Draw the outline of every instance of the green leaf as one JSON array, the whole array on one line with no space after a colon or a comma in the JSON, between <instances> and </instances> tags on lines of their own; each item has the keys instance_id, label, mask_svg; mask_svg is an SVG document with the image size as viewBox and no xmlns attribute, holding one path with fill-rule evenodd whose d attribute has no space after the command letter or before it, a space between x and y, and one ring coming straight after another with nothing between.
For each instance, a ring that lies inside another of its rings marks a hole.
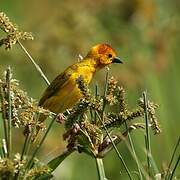
<instances>
[{"instance_id":1,"label":"green leaf","mask_svg":"<svg viewBox=\"0 0 180 180\"><path fill-rule=\"evenodd\" d=\"M44 174L38 177L36 177L33 179L40 180L49 180L54 176L52 174L46 173L48 174Z\"/></svg>"},{"instance_id":2,"label":"green leaf","mask_svg":"<svg viewBox=\"0 0 180 180\"><path fill-rule=\"evenodd\" d=\"M60 155L56 157L49 162L48 163L47 165L51 170L52 173L61 163L61 162L73 152L75 151L73 150L67 150Z\"/></svg>"}]
</instances>

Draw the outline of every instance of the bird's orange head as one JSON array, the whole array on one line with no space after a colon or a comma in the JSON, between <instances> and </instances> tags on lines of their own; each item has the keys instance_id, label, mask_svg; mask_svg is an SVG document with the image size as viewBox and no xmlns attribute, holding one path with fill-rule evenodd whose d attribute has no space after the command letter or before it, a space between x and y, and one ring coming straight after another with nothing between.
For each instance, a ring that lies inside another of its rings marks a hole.
<instances>
[{"instance_id":1,"label":"bird's orange head","mask_svg":"<svg viewBox=\"0 0 180 180\"><path fill-rule=\"evenodd\" d=\"M115 51L110 45L106 44L99 44L95 46L91 48L91 49L87 55L87 57L88 57L96 61L98 66L101 67L103 67L112 63L122 63L121 59L118 57L117 56Z\"/></svg>"}]
</instances>

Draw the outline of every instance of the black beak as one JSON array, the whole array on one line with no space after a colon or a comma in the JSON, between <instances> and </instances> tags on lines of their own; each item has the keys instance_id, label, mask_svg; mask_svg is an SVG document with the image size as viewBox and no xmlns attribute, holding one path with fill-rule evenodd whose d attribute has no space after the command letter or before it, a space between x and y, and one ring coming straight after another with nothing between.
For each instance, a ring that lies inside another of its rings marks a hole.
<instances>
[{"instance_id":1,"label":"black beak","mask_svg":"<svg viewBox=\"0 0 180 180\"><path fill-rule=\"evenodd\" d=\"M123 63L122 60L118 57L114 57L112 63Z\"/></svg>"}]
</instances>

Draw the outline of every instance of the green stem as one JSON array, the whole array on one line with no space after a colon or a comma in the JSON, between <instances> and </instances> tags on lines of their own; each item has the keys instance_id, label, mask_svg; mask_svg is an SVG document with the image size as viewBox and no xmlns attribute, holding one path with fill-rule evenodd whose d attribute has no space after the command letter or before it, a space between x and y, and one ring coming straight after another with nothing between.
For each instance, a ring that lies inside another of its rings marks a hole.
<instances>
[{"instance_id":1,"label":"green stem","mask_svg":"<svg viewBox=\"0 0 180 180\"><path fill-rule=\"evenodd\" d=\"M2 139L2 150L5 157L7 157L7 144L5 139Z\"/></svg>"},{"instance_id":2,"label":"green stem","mask_svg":"<svg viewBox=\"0 0 180 180\"><path fill-rule=\"evenodd\" d=\"M28 134L27 142L24 150L24 155L30 154L29 153L30 145L32 145L32 136L33 136L36 129L36 127L38 122L39 116L40 118L40 113L38 112L37 114L32 116L33 119L35 119L35 123L30 131L30 134ZM25 141L26 143L26 140Z\"/></svg>"},{"instance_id":3,"label":"green stem","mask_svg":"<svg viewBox=\"0 0 180 180\"><path fill-rule=\"evenodd\" d=\"M26 170L27 169L32 167L34 158L38 152L46 138L48 133L49 133L50 130L57 117L57 116L53 118L48 127L48 128L40 142L36 147L35 151L34 151L32 156L27 165L27 166Z\"/></svg>"},{"instance_id":4,"label":"green stem","mask_svg":"<svg viewBox=\"0 0 180 180\"><path fill-rule=\"evenodd\" d=\"M96 83L95 88L95 97L97 100L98 92L98 87ZM97 119L96 112L94 112L94 121L96 125L97 123Z\"/></svg>"},{"instance_id":5,"label":"green stem","mask_svg":"<svg viewBox=\"0 0 180 180\"><path fill-rule=\"evenodd\" d=\"M123 133L120 137L119 135L120 140L124 140L124 141L126 145L134 160L137 161L138 164L142 174L144 175L144 179L148 179L149 176L145 170L143 166L139 160L137 156L135 157L131 147L125 138L127 136ZM129 127L128 130L129 134L132 129L130 131ZM118 144L120 142L119 140ZM116 141L115 144L117 143Z\"/></svg>"},{"instance_id":6,"label":"green stem","mask_svg":"<svg viewBox=\"0 0 180 180\"><path fill-rule=\"evenodd\" d=\"M25 137L25 138L22 151L21 156L21 162L23 159L24 155L26 155L26 151L28 143L29 135L29 133L27 133Z\"/></svg>"},{"instance_id":7,"label":"green stem","mask_svg":"<svg viewBox=\"0 0 180 180\"><path fill-rule=\"evenodd\" d=\"M172 180L173 176L175 173L176 169L178 166L180 159L180 154L179 156L173 170L171 175L169 179L170 180Z\"/></svg>"},{"instance_id":8,"label":"green stem","mask_svg":"<svg viewBox=\"0 0 180 180\"><path fill-rule=\"evenodd\" d=\"M8 135L7 123L6 116L6 115L5 100L3 87L0 87L1 102L2 106L2 116L3 122L4 136L5 140L4 138L6 147L7 150ZM3 153L4 151L4 155L6 158L7 154L4 150L4 143L2 146Z\"/></svg>"},{"instance_id":9,"label":"green stem","mask_svg":"<svg viewBox=\"0 0 180 180\"><path fill-rule=\"evenodd\" d=\"M108 83L108 79L109 75L108 70L106 74L106 79L104 91L104 95L103 98L104 98L102 111L101 114L101 118L98 112L96 110L96 113L103 126L103 129L104 127L106 133L112 144L114 149L115 149L115 151L122 163L129 177L129 179L133 180L132 179L132 178L129 170L125 162L117 148L110 135L109 134L109 133L105 125L104 124L104 112L106 104L106 98L105 100L107 93Z\"/></svg>"},{"instance_id":10,"label":"green stem","mask_svg":"<svg viewBox=\"0 0 180 180\"><path fill-rule=\"evenodd\" d=\"M132 139L130 134L128 130L127 122L125 120L125 125L126 129L128 132L128 138L131 149L136 163L137 165L138 170L140 179L143 180L142 174L141 171L139 162L136 154Z\"/></svg>"},{"instance_id":11,"label":"green stem","mask_svg":"<svg viewBox=\"0 0 180 180\"><path fill-rule=\"evenodd\" d=\"M102 117L106 106L106 97L107 93L108 83L109 72L107 70L106 77L104 90L103 101L102 113L101 115Z\"/></svg>"},{"instance_id":12,"label":"green stem","mask_svg":"<svg viewBox=\"0 0 180 180\"><path fill-rule=\"evenodd\" d=\"M1 148L0 146L0 159L5 157L3 150L2 146Z\"/></svg>"},{"instance_id":13,"label":"green stem","mask_svg":"<svg viewBox=\"0 0 180 180\"><path fill-rule=\"evenodd\" d=\"M96 159L96 165L98 173L98 176L99 180L106 180L107 179L105 175L104 167L102 158L97 158L96 156L95 161Z\"/></svg>"},{"instance_id":14,"label":"green stem","mask_svg":"<svg viewBox=\"0 0 180 180\"><path fill-rule=\"evenodd\" d=\"M29 134L26 134L25 140L23 146L23 147L21 155L21 159L20 160L22 161L26 151L27 147L28 140L29 138ZM19 178L19 174L20 172L18 169L18 171L15 175L14 179L17 180Z\"/></svg>"},{"instance_id":15,"label":"green stem","mask_svg":"<svg viewBox=\"0 0 180 180\"><path fill-rule=\"evenodd\" d=\"M173 161L177 150L180 143L180 137L179 137L173 152L170 162L168 166L167 173L164 179L167 180L165 179L169 179L168 178L170 174L169 174L171 167Z\"/></svg>"},{"instance_id":16,"label":"green stem","mask_svg":"<svg viewBox=\"0 0 180 180\"><path fill-rule=\"evenodd\" d=\"M128 174L130 180L131 179L132 180L132 178L129 170L125 162L117 148L110 135L105 125L104 124L104 123L100 116L98 112L96 110L97 115L103 126L103 128L104 128L106 133L112 144L114 149L115 149L115 151L122 163L125 169L127 174Z\"/></svg>"},{"instance_id":17,"label":"green stem","mask_svg":"<svg viewBox=\"0 0 180 180\"><path fill-rule=\"evenodd\" d=\"M149 129L148 114L148 104L146 92L143 92L144 109L145 115L143 116L145 116L146 132L145 140L147 157L148 171L149 177L150 175L150 169L151 165L150 160L151 149L150 146L151 148L150 141Z\"/></svg>"},{"instance_id":18,"label":"green stem","mask_svg":"<svg viewBox=\"0 0 180 180\"><path fill-rule=\"evenodd\" d=\"M43 78L47 85L50 85L50 82L49 81L39 66L32 57L28 52L25 47L24 47L20 41L17 41L22 50L23 50L31 62L39 73L42 78Z\"/></svg>"},{"instance_id":19,"label":"green stem","mask_svg":"<svg viewBox=\"0 0 180 180\"><path fill-rule=\"evenodd\" d=\"M12 114L11 110L12 112L11 105L11 94L10 87L11 89L10 85L11 77L10 78L11 74L11 71L10 66L7 70L6 75L7 88L8 104L8 143L7 141L8 145L7 152L7 157L10 157L11 153L12 145L12 137L11 126L12 118Z\"/></svg>"}]
</instances>

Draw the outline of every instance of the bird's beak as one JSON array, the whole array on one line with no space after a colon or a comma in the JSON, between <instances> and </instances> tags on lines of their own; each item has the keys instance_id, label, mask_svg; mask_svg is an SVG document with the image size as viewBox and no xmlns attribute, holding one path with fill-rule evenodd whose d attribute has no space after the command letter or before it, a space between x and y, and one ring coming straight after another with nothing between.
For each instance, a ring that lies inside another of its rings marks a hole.
<instances>
[{"instance_id":1,"label":"bird's beak","mask_svg":"<svg viewBox=\"0 0 180 180\"><path fill-rule=\"evenodd\" d=\"M112 63L123 63L122 60L118 57L114 57Z\"/></svg>"}]
</instances>

